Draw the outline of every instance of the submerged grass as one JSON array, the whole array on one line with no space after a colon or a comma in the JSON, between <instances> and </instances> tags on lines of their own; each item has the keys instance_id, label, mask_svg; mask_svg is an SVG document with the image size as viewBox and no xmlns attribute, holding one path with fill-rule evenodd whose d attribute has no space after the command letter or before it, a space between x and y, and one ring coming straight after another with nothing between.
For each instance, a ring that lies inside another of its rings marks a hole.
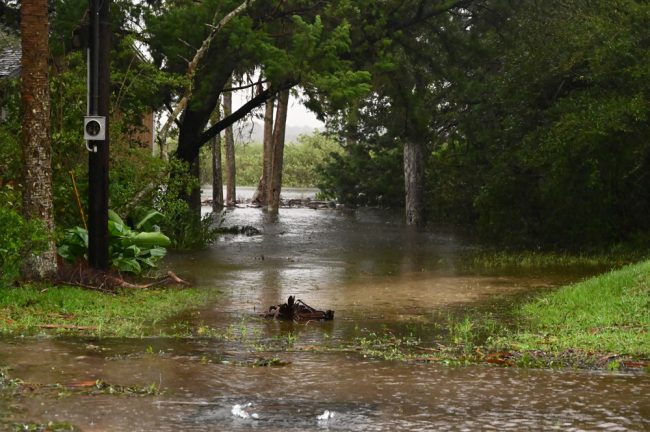
<instances>
[{"instance_id":1,"label":"submerged grass","mask_svg":"<svg viewBox=\"0 0 650 432\"><path fill-rule=\"evenodd\" d=\"M538 367L622 369L650 369L650 260L634 264L552 291L514 305L509 313L495 315L486 310L435 318L446 327L434 341L415 341L387 332L380 334L371 333L355 341L356 350L365 356L389 360L436 362L452 365L487 363L503 366Z\"/></svg>"},{"instance_id":2,"label":"submerged grass","mask_svg":"<svg viewBox=\"0 0 650 432\"><path fill-rule=\"evenodd\" d=\"M606 253L599 253L577 254L539 251L522 251L518 252L479 250L466 253L462 261L470 268L485 270L526 269L561 268L581 267L604 268L617 268L640 260L644 257L638 252L630 251L619 253L610 252Z\"/></svg>"},{"instance_id":3,"label":"submerged grass","mask_svg":"<svg viewBox=\"0 0 650 432\"><path fill-rule=\"evenodd\" d=\"M159 325L162 321L185 310L205 303L210 298L215 296L215 290L193 288L173 289L151 289L125 290L113 295L81 288L64 286L50 287L30 285L17 288L0 288L0 334L11 335L32 335L44 333L80 333L97 336L136 337L152 335L174 335L172 330Z\"/></svg>"}]
</instances>

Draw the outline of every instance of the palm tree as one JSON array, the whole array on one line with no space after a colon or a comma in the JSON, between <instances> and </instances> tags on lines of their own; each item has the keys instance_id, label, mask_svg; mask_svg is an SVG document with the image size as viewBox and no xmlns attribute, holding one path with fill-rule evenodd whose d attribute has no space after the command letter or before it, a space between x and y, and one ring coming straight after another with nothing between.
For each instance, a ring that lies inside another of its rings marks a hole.
<instances>
[{"instance_id":1,"label":"palm tree","mask_svg":"<svg viewBox=\"0 0 650 432\"><path fill-rule=\"evenodd\" d=\"M24 275L29 278L41 279L50 275L56 271L56 248L53 240L54 222L53 215L50 125L50 105L48 79L48 0L23 0L21 8L21 32L22 50L21 73L22 125L22 148L24 168L23 189L23 211L26 219L41 221L48 235L48 246L45 251L32 255L24 269Z\"/></svg>"}]
</instances>

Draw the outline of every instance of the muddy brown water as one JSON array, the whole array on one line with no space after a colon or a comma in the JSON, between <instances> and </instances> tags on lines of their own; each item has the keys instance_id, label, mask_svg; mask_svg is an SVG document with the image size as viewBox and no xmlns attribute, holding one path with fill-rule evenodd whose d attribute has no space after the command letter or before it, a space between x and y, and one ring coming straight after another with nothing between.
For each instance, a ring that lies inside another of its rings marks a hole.
<instances>
[{"instance_id":1,"label":"muddy brown water","mask_svg":"<svg viewBox=\"0 0 650 432\"><path fill-rule=\"evenodd\" d=\"M68 421L85 431L283 431L287 430L398 431L475 430L650 430L650 378L644 373L507 369L487 366L449 367L438 364L417 364L370 359L353 352L302 352L301 347L325 345L332 346L375 331L415 335L425 343L436 343L436 321L446 314L478 308L499 312L499 305L511 297L546 289L587 276L595 269L571 269L533 274L471 272L462 263L463 241L439 229L417 234L403 227L400 214L368 209L353 211L297 209L282 209L276 221L257 209L241 208L226 212L224 225L251 225L263 230L261 236L224 236L206 251L171 255L165 264L200 286L218 287L223 293L209 306L181 318L236 336L230 339L82 339L78 338L0 339L0 365L11 366L11 374L31 383L66 384L97 379L126 386L154 384L165 391L157 396L95 395L39 390L16 397L0 398L0 429L22 422ZM257 317L267 306L285 301L291 294L316 307L336 310L334 322L280 325ZM261 352L245 341L246 334L268 340L293 340L294 351ZM251 367L259 357L275 357L288 364L280 367Z\"/></svg>"}]
</instances>

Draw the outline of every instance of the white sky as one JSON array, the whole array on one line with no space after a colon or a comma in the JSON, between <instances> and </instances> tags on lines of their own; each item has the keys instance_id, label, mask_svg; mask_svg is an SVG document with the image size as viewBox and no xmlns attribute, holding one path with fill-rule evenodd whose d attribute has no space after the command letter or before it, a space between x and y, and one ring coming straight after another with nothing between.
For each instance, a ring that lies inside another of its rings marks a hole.
<instances>
[{"instance_id":1,"label":"white sky","mask_svg":"<svg viewBox=\"0 0 650 432\"><path fill-rule=\"evenodd\" d=\"M298 99L292 95L290 96L289 109L287 119L287 125L294 127L307 127L311 128L324 129L324 123L318 120L314 114L303 106ZM244 91L237 91L233 93L233 112L247 101L250 97L250 91L242 90Z\"/></svg>"},{"instance_id":2,"label":"white sky","mask_svg":"<svg viewBox=\"0 0 650 432\"><path fill-rule=\"evenodd\" d=\"M291 96L290 99L289 109L287 119L287 125L292 126L306 126L313 128L324 129L324 123L317 119L315 114L304 107L297 98Z\"/></svg>"}]
</instances>

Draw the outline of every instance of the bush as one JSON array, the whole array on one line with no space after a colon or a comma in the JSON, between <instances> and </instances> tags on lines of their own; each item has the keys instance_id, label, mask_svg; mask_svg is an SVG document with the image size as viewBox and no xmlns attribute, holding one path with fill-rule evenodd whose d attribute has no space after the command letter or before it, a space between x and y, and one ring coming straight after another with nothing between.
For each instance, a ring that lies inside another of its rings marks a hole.
<instances>
[{"instance_id":1,"label":"bush","mask_svg":"<svg viewBox=\"0 0 650 432\"><path fill-rule=\"evenodd\" d=\"M44 250L47 244L47 239L43 229L38 223L25 221L17 209L19 208L17 201L19 195L11 189L6 187L0 190L0 286L6 286L12 284L20 275L21 265L28 254Z\"/></svg>"},{"instance_id":2,"label":"bush","mask_svg":"<svg viewBox=\"0 0 650 432\"><path fill-rule=\"evenodd\" d=\"M404 204L404 187L401 150L397 148L386 148L372 149L362 144L348 146L345 153L330 153L329 158L318 166L319 181L318 186L326 198L337 198L342 204L357 205L378 205L390 207L397 207Z\"/></svg>"}]
</instances>

